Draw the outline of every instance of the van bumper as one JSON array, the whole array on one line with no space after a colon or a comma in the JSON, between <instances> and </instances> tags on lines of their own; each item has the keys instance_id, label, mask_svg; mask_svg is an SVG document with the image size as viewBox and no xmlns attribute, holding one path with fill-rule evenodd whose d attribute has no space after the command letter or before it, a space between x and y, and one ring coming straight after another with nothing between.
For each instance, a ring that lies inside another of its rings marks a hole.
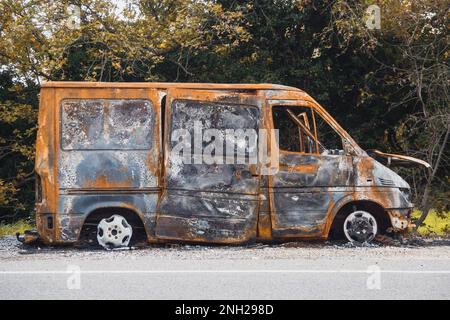
<instances>
[{"instance_id":1,"label":"van bumper","mask_svg":"<svg viewBox=\"0 0 450 320\"><path fill-rule=\"evenodd\" d=\"M30 244L36 242L40 239L39 233L35 230L28 230L24 231L24 234L16 233L16 237L19 242L26 244Z\"/></svg>"},{"instance_id":2,"label":"van bumper","mask_svg":"<svg viewBox=\"0 0 450 320\"><path fill-rule=\"evenodd\" d=\"M398 232L402 232L407 230L407 229L416 226L412 223L411 218L412 208L403 208L399 209L388 209L387 211L390 218L391 224L391 231Z\"/></svg>"}]
</instances>

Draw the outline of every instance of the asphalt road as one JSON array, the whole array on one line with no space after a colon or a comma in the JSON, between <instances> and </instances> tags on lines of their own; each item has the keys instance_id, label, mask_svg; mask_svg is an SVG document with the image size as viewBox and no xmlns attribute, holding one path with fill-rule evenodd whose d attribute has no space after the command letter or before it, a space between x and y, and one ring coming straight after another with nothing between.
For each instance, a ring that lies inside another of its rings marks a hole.
<instances>
[{"instance_id":1,"label":"asphalt road","mask_svg":"<svg viewBox=\"0 0 450 320\"><path fill-rule=\"evenodd\" d=\"M326 244L294 244L270 246L262 245L247 247L220 247L182 246L167 248L161 247L111 252L70 249L24 249L13 243L0 246L0 299L450 299L450 245L407 246L392 247L381 246L356 248Z\"/></svg>"}]
</instances>

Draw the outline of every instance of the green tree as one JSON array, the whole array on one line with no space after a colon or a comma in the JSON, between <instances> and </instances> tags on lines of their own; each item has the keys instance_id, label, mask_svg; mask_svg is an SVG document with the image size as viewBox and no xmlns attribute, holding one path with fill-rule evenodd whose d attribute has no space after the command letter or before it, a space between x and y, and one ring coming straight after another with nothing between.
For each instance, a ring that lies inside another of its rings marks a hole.
<instances>
[{"instance_id":1,"label":"green tree","mask_svg":"<svg viewBox=\"0 0 450 320\"><path fill-rule=\"evenodd\" d=\"M448 147L450 130L450 106L449 84L450 67L448 61L450 55L449 44L449 2L428 0L420 1L398 1L390 0L376 1L381 9L382 25L381 30L369 30L365 25L365 12L368 4L363 1L356 3L344 0L334 1L332 8L335 19L327 35L339 37L344 48L357 39L362 43L359 51L364 52L378 69L373 76L377 78L377 89L372 92L383 96L388 109L384 117L396 119L392 126L384 127L390 143L388 147L406 154L414 155L431 163L431 170L404 170L416 192L416 202L423 213L417 224L421 225L432 207L441 210L449 210L450 156Z\"/></svg>"},{"instance_id":2,"label":"green tree","mask_svg":"<svg viewBox=\"0 0 450 320\"><path fill-rule=\"evenodd\" d=\"M133 0L124 8L118 8L112 1L92 0L50 1L46 0L0 0L0 210L3 217L29 214L33 205L33 157L37 102L40 82L48 80L240 82L266 82L286 84L304 89L324 105L363 147L415 155L430 162L434 169L429 171L406 169L404 173L416 190L416 201L426 213L429 207L449 209L448 98L448 42L448 4L444 1L403 1L385 0L375 1L381 8L381 30L369 30L366 25L366 9L374 1L318 0L251 0L247 1L225 0Z\"/></svg>"},{"instance_id":3,"label":"green tree","mask_svg":"<svg viewBox=\"0 0 450 320\"><path fill-rule=\"evenodd\" d=\"M0 74L0 191L0 220L6 220L10 221L29 214L33 211L34 199L34 142L36 130L37 94L37 89L35 84L31 82L25 84L15 81L15 75L8 70L3 70Z\"/></svg>"}]
</instances>

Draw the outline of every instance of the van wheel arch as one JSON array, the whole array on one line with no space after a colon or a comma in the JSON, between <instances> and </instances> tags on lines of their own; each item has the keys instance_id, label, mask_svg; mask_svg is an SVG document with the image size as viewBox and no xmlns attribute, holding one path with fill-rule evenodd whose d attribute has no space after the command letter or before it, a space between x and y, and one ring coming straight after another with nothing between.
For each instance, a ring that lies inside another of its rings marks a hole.
<instances>
[{"instance_id":1,"label":"van wheel arch","mask_svg":"<svg viewBox=\"0 0 450 320\"><path fill-rule=\"evenodd\" d=\"M146 242L147 236L143 221L137 212L131 209L119 207L103 207L95 209L88 214L83 223L78 242L90 245L98 245L96 236L98 223L103 219L108 218L115 214L122 216L126 219L133 229L133 233L131 241L131 244Z\"/></svg>"},{"instance_id":2,"label":"van wheel arch","mask_svg":"<svg viewBox=\"0 0 450 320\"><path fill-rule=\"evenodd\" d=\"M385 209L379 204L375 202L368 200L360 200L358 201L352 201L342 206L334 217L330 228L328 234L328 238L331 240L341 240L346 239L342 227L345 220L348 215L357 210L365 211L368 212L374 216L378 225L378 234L386 234L388 229L392 226L389 216Z\"/></svg>"}]
</instances>

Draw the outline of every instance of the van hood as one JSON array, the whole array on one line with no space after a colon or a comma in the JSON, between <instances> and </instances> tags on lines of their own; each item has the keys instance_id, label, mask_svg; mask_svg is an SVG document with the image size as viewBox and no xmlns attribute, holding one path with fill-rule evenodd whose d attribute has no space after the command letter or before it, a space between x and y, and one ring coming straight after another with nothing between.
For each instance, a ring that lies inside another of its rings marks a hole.
<instances>
[{"instance_id":1,"label":"van hood","mask_svg":"<svg viewBox=\"0 0 450 320\"><path fill-rule=\"evenodd\" d=\"M367 154L381 163L388 166L399 166L406 167L419 166L423 166L430 170L431 166L428 162L423 160L408 156L395 154L385 153L375 149L369 149L371 150L366 150Z\"/></svg>"}]
</instances>

